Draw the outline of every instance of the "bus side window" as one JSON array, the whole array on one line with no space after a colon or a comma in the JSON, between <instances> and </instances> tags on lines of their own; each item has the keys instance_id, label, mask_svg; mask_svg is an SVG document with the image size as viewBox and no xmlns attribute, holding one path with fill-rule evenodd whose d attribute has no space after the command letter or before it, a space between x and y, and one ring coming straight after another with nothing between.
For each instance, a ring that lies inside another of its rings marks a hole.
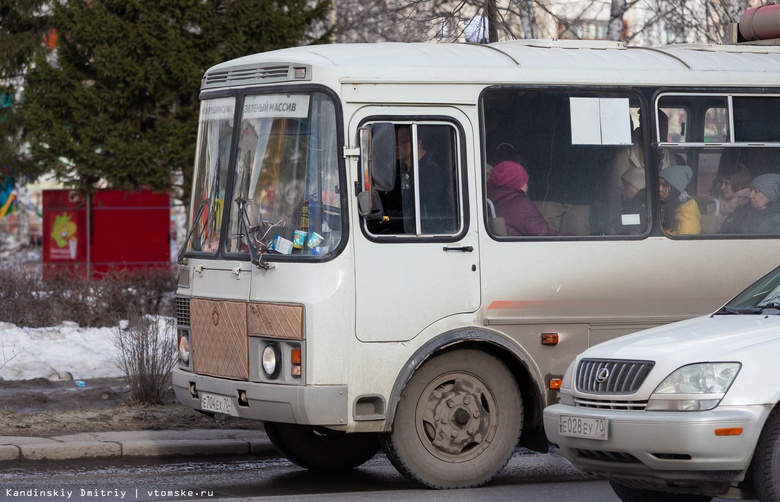
<instances>
[{"instance_id":1,"label":"bus side window","mask_svg":"<svg viewBox=\"0 0 780 502\"><path fill-rule=\"evenodd\" d=\"M750 194L750 188L756 178L766 173L780 173L780 107L780 97L763 95L735 94L730 99L724 94L680 94L668 93L658 99L659 142L668 144L659 147L657 157L663 161L661 167L671 164L681 164L680 159L693 170L693 178L687 187L688 195L696 200L701 217L701 235L740 235L751 234L780 235L780 215L775 223L770 214L780 211L775 208L776 202L763 209L754 207ZM667 136L664 132L661 111L669 118Z\"/></svg>"},{"instance_id":2,"label":"bus side window","mask_svg":"<svg viewBox=\"0 0 780 502\"><path fill-rule=\"evenodd\" d=\"M528 175L528 196L546 221L549 229L539 233L540 225L533 225L533 233L520 225L510 225L509 237L533 237L582 236L624 234L629 232L609 231L621 210L620 176L629 166L632 126L640 103L638 97L627 92L601 93L496 88L485 93L484 114L485 140L485 193L497 184L489 170L499 162L509 160L521 163ZM647 231L646 204L624 221L631 226L631 234L643 234ZM500 200L492 200L498 217L506 217ZM512 145L512 160L500 154L504 145ZM592 124L594 115L602 126ZM590 105L595 106L595 115L588 110Z\"/></svg>"},{"instance_id":3,"label":"bus side window","mask_svg":"<svg viewBox=\"0 0 780 502\"><path fill-rule=\"evenodd\" d=\"M455 130L452 126L444 124L397 124L396 129L396 148L397 160L396 181L394 190L379 193L386 218L380 221L367 221L367 229L374 235L452 235L460 230L458 177L457 138Z\"/></svg>"}]
</instances>

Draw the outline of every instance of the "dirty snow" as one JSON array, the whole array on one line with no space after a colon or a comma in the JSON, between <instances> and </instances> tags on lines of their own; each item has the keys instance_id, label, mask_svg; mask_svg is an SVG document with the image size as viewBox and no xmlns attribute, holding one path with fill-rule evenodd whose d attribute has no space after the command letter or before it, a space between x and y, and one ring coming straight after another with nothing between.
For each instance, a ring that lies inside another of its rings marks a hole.
<instances>
[{"instance_id":1,"label":"dirty snow","mask_svg":"<svg viewBox=\"0 0 780 502\"><path fill-rule=\"evenodd\" d=\"M0 322L0 378L7 380L22 380L35 378L84 380L84 379L125 376L115 363L117 351L113 343L115 328L81 328L69 323L54 327L35 328L19 327L9 323Z\"/></svg>"}]
</instances>

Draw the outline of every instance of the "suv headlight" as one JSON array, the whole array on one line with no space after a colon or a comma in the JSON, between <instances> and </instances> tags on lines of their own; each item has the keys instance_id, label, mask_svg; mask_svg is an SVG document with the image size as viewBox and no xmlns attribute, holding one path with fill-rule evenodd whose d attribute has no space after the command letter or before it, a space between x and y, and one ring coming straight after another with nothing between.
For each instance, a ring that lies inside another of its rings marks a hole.
<instances>
[{"instance_id":1,"label":"suv headlight","mask_svg":"<svg viewBox=\"0 0 780 502\"><path fill-rule=\"evenodd\" d=\"M741 364L736 362L724 362L720 363L698 363L684 366L676 370L660 383L649 399L646 410L651 411L706 411L716 407L729 389L741 368Z\"/></svg>"}]
</instances>

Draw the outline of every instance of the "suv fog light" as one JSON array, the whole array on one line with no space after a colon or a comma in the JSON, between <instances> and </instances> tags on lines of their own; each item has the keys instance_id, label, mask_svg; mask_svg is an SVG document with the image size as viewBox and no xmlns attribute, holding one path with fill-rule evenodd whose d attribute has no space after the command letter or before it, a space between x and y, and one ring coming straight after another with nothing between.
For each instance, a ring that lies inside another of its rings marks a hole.
<instances>
[{"instance_id":1,"label":"suv fog light","mask_svg":"<svg viewBox=\"0 0 780 502\"><path fill-rule=\"evenodd\" d=\"M262 357L261 359L263 370L268 378L276 378L278 375L281 368L281 354L278 344L273 343L266 346L262 353Z\"/></svg>"},{"instance_id":2,"label":"suv fog light","mask_svg":"<svg viewBox=\"0 0 780 502\"><path fill-rule=\"evenodd\" d=\"M189 364L190 356L190 346L189 337L185 335L179 335L178 345L179 359L183 364Z\"/></svg>"}]
</instances>

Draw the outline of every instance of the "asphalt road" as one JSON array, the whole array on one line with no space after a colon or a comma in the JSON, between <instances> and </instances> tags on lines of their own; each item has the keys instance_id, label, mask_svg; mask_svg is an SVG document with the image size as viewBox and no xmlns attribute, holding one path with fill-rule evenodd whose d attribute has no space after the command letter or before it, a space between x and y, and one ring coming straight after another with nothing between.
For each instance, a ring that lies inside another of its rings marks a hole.
<instances>
[{"instance_id":1,"label":"asphalt road","mask_svg":"<svg viewBox=\"0 0 780 502\"><path fill-rule=\"evenodd\" d=\"M606 482L576 470L564 459L553 453L542 454L519 449L505 469L489 485L476 489L441 491L423 489L404 479L381 453L359 468L343 474L324 474L304 470L283 459L226 458L128 461L34 462L11 465L6 464L0 472L0 501L40 500L51 501L116 501L230 500L288 502L297 501L347 501L364 502L409 501L432 502L510 501L527 502L620 502Z\"/></svg>"}]
</instances>

